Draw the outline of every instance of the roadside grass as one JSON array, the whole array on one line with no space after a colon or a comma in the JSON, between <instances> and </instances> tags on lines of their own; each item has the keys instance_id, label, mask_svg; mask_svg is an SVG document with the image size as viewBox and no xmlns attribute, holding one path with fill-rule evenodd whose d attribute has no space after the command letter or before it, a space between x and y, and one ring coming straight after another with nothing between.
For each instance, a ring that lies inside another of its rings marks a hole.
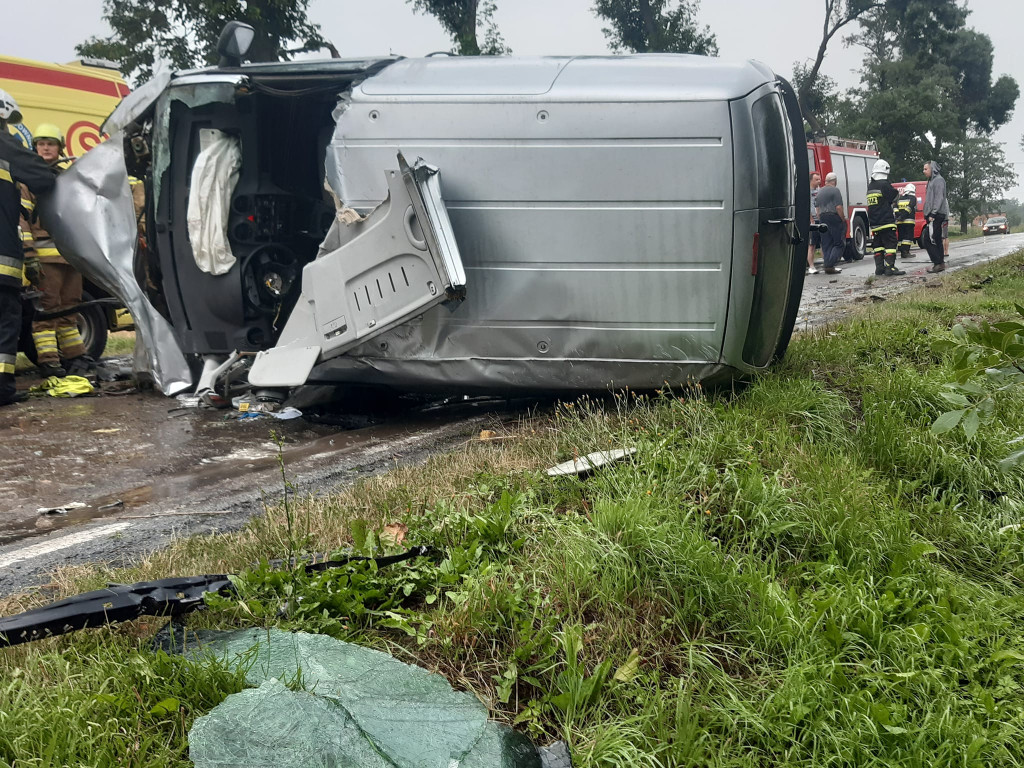
<instances>
[{"instance_id":1,"label":"roadside grass","mask_svg":"<svg viewBox=\"0 0 1024 768\"><path fill-rule=\"evenodd\" d=\"M983 230L979 227L970 227L966 232L956 229L949 232L949 238L951 241L955 241L978 238L984 236Z\"/></svg>"},{"instance_id":2,"label":"roadside grass","mask_svg":"<svg viewBox=\"0 0 1024 768\"><path fill-rule=\"evenodd\" d=\"M102 357L114 357L128 355L133 352L135 344L135 331L117 331L109 334L106 346L103 353Z\"/></svg>"},{"instance_id":3,"label":"roadside grass","mask_svg":"<svg viewBox=\"0 0 1024 768\"><path fill-rule=\"evenodd\" d=\"M104 583L191 573L241 572L238 597L211 599L192 627L274 626L324 633L382 649L445 674L454 686L475 692L493 714L541 740L568 739L577 766L1024 766L1024 529L1004 528L1024 521L1024 479L997 471L1007 440L1024 430L1024 394L1009 395L999 404L1000 416L968 440L961 431L935 436L929 426L946 407L939 394L952 369L930 346L963 317L1006 319L1024 290L1024 250L997 262L948 275L899 298L866 307L851 320L797 337L774 372L727 391L706 392L697 387L579 400L493 428L500 440L469 439L460 450L366 480L344 491L272 507L237 534L182 540L128 572L69 567L54 576L55 589L0 601L2 615ZM243 685L232 673L148 650L156 619L147 620L0 651L0 765L188 765L186 733L193 720ZM311 575L250 564L300 551L394 552L413 544L430 545L438 554L382 569L365 562ZM584 477L548 478L542 470L550 464L612 447L636 447L635 457Z\"/></svg>"}]
</instances>

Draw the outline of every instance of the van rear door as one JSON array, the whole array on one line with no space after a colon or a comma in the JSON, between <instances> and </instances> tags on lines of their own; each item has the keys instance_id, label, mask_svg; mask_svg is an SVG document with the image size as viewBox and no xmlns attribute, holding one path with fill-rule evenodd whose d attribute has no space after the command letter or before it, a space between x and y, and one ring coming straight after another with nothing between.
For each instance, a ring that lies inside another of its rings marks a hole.
<instances>
[{"instance_id":1,"label":"van rear door","mask_svg":"<svg viewBox=\"0 0 1024 768\"><path fill-rule=\"evenodd\" d=\"M802 178L806 180L806 149L797 146L787 106L782 99L788 84L783 83L782 91L770 92L754 101L750 108L755 154L755 178L750 179L757 191L757 209L756 224L747 215L737 219L737 232L755 225L756 233L751 244L751 269L753 284L748 325L741 356L744 364L762 369L784 351L794 323L803 281L802 259L794 255L807 232L809 195L798 195L798 166L803 168ZM798 196L802 207L797 207Z\"/></svg>"}]
</instances>

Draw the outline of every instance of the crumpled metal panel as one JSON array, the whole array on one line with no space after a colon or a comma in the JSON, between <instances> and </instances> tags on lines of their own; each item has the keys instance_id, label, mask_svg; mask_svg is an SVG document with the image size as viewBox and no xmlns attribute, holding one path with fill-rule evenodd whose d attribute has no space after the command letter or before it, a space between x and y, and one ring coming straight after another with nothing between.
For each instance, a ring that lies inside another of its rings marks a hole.
<instances>
[{"instance_id":1,"label":"crumpled metal panel","mask_svg":"<svg viewBox=\"0 0 1024 768\"><path fill-rule=\"evenodd\" d=\"M358 349L318 365L309 377L308 384L346 383L364 386L382 386L404 391L460 394L481 393L514 395L540 391L578 393L616 390L626 388L645 391L664 388L678 388L689 382L699 382L708 385L727 381L738 372L733 366L715 363L631 361L542 359L535 356L516 359L492 359L484 357L457 359L393 359L360 355ZM383 334L375 341L381 349L387 347L389 336Z\"/></svg>"},{"instance_id":2,"label":"crumpled metal panel","mask_svg":"<svg viewBox=\"0 0 1024 768\"><path fill-rule=\"evenodd\" d=\"M156 73L152 79L130 93L124 98L102 124L102 132L111 135L123 129L143 116L153 105L165 89L172 78L173 74L167 67Z\"/></svg>"},{"instance_id":3,"label":"crumpled metal panel","mask_svg":"<svg viewBox=\"0 0 1024 768\"><path fill-rule=\"evenodd\" d=\"M39 200L41 215L67 261L84 275L113 295L120 298L131 312L136 327L135 372L150 375L156 387L169 396L191 387L192 379L189 367L168 322L156 311L135 279L133 265L138 234L131 191L125 163L122 133L117 133L109 140L93 148L59 177L53 192Z\"/></svg>"}]
</instances>

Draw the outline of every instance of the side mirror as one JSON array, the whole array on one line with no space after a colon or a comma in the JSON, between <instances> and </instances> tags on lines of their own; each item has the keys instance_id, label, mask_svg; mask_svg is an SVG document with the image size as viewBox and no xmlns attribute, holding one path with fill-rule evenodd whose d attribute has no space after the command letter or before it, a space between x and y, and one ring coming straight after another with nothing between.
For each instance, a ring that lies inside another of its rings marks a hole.
<instances>
[{"instance_id":1,"label":"side mirror","mask_svg":"<svg viewBox=\"0 0 1024 768\"><path fill-rule=\"evenodd\" d=\"M236 67L240 66L250 47L256 33L252 26L238 21L230 21L224 27L217 42L217 51L221 57L218 66L223 67Z\"/></svg>"}]
</instances>

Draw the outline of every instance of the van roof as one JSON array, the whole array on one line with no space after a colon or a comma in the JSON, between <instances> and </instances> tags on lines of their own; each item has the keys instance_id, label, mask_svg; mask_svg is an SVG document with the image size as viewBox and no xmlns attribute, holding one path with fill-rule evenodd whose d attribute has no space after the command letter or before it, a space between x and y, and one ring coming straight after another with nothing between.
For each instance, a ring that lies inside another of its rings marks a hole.
<instances>
[{"instance_id":1,"label":"van roof","mask_svg":"<svg viewBox=\"0 0 1024 768\"><path fill-rule=\"evenodd\" d=\"M500 94L541 95L560 100L593 99L616 101L719 101L737 99L778 78L766 65L752 60L737 61L683 54L634 54L617 56L491 57L432 56L423 58L386 57L355 59L323 59L288 62L245 64L236 68L210 68L177 73L181 76L238 74L249 75L342 75L380 67L372 82L363 84L366 95L416 97Z\"/></svg>"}]
</instances>

